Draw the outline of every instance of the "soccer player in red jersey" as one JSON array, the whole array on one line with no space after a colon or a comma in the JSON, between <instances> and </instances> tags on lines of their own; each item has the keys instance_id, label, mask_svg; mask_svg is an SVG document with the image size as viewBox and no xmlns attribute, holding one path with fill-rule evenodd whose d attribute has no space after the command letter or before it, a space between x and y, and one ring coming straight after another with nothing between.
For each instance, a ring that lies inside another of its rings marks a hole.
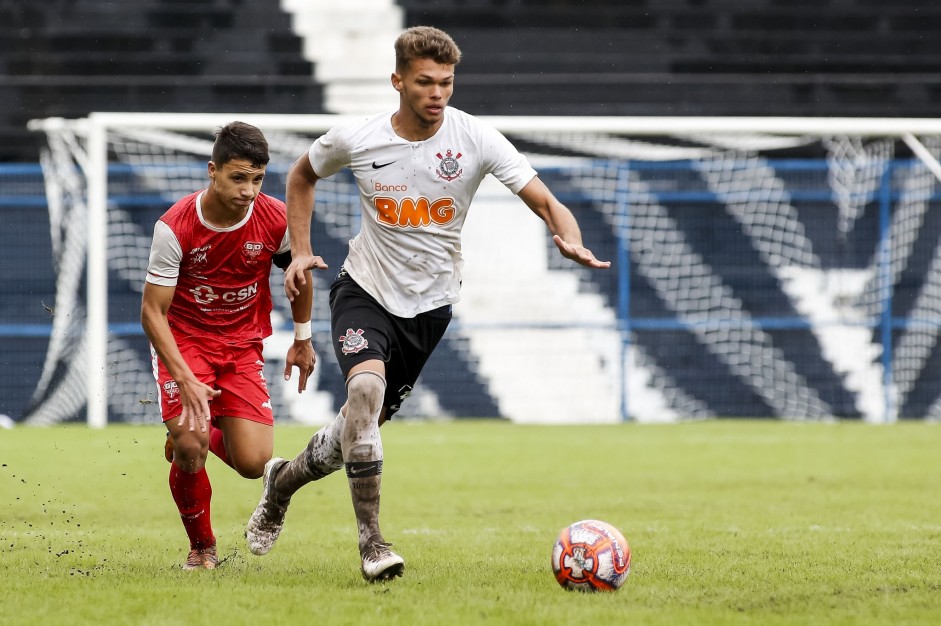
<instances>
[{"instance_id":1,"label":"soccer player in red jersey","mask_svg":"<svg viewBox=\"0 0 941 626\"><path fill-rule=\"evenodd\" d=\"M260 192L269 159L268 144L259 128L236 121L217 131L208 167L209 187L179 200L156 223L142 300L141 323L150 341L162 418L168 430L169 486L190 542L190 551L183 569L214 569L218 562L210 515L211 486L205 468L208 450L247 479L260 478L273 451L273 412L263 369L262 341L272 333L270 314L273 307L268 278L273 264L285 269L292 259L284 203ZM287 354L284 376L288 380L295 366L299 369L298 392L304 391L317 359L309 337L313 285L309 279L291 305L296 337Z\"/></svg>"}]
</instances>

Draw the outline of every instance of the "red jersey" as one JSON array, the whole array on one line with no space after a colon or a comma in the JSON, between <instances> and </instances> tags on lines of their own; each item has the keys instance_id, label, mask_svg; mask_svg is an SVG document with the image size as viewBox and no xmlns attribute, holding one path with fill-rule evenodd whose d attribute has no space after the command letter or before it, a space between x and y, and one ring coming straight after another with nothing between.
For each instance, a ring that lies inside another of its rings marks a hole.
<instances>
[{"instance_id":1,"label":"red jersey","mask_svg":"<svg viewBox=\"0 0 941 626\"><path fill-rule=\"evenodd\" d=\"M231 227L221 228L210 225L202 218L201 191L179 200L159 220L155 226L147 278L153 284L177 287L168 312L168 322L175 337L209 336L228 342L243 342L263 339L271 334L271 317L272 303L269 280L273 256L290 250L285 205L275 198L259 193L243 221Z\"/></svg>"}]
</instances>

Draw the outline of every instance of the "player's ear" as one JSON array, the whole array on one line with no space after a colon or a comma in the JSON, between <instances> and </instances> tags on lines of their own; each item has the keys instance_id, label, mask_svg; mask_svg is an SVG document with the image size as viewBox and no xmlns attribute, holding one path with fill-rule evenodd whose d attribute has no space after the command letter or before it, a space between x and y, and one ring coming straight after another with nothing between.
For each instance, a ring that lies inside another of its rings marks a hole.
<instances>
[{"instance_id":1,"label":"player's ear","mask_svg":"<svg viewBox=\"0 0 941 626\"><path fill-rule=\"evenodd\" d=\"M207 167L209 178L212 180L214 180L216 169L215 163L211 160L207 162Z\"/></svg>"},{"instance_id":2,"label":"player's ear","mask_svg":"<svg viewBox=\"0 0 941 626\"><path fill-rule=\"evenodd\" d=\"M402 90L402 81L401 76L397 73L393 72L391 75L391 82L393 87L396 91L401 92Z\"/></svg>"}]
</instances>

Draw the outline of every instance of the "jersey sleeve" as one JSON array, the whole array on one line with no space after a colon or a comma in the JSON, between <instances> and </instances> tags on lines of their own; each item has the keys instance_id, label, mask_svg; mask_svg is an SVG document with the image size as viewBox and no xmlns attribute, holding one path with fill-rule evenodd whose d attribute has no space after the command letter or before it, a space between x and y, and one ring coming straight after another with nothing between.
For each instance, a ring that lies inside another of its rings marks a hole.
<instances>
[{"instance_id":1,"label":"jersey sleeve","mask_svg":"<svg viewBox=\"0 0 941 626\"><path fill-rule=\"evenodd\" d=\"M290 244L290 239L289 230L285 228L285 232L279 247L272 258L274 265L285 271L290 264L292 259Z\"/></svg>"},{"instance_id":2,"label":"jersey sleeve","mask_svg":"<svg viewBox=\"0 0 941 626\"><path fill-rule=\"evenodd\" d=\"M351 143L350 134L345 127L334 127L313 142L308 152L309 161L316 175L320 178L330 177L351 164Z\"/></svg>"},{"instance_id":3,"label":"jersey sleeve","mask_svg":"<svg viewBox=\"0 0 941 626\"><path fill-rule=\"evenodd\" d=\"M147 272L146 281L156 285L165 286L176 286L179 275L182 258L182 249L178 239L170 227L164 221L156 221Z\"/></svg>"},{"instance_id":4,"label":"jersey sleeve","mask_svg":"<svg viewBox=\"0 0 941 626\"><path fill-rule=\"evenodd\" d=\"M285 253L290 252L290 234L288 229L285 229L284 236L283 234L282 240L276 254L281 254Z\"/></svg>"},{"instance_id":5,"label":"jersey sleeve","mask_svg":"<svg viewBox=\"0 0 941 626\"><path fill-rule=\"evenodd\" d=\"M538 174L524 155L520 153L504 135L494 128L482 125L480 142L481 153L487 155L487 165L490 172L514 194L517 194Z\"/></svg>"}]
</instances>

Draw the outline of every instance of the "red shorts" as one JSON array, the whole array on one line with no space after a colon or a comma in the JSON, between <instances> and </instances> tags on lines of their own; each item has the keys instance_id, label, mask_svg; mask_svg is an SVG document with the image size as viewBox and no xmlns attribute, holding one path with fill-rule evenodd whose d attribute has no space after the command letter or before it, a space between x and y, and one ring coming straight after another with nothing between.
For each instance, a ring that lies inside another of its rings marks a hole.
<instances>
[{"instance_id":1,"label":"red shorts","mask_svg":"<svg viewBox=\"0 0 941 626\"><path fill-rule=\"evenodd\" d=\"M221 416L240 418L270 425L274 423L270 396L264 375L263 344L259 341L247 344L233 345L213 342L204 338L189 341L177 337L177 344L184 359L199 381L213 388L221 390L221 394L209 402L212 421ZM178 387L151 346L153 371L158 385L159 404L164 422L180 416L182 411Z\"/></svg>"}]
</instances>

